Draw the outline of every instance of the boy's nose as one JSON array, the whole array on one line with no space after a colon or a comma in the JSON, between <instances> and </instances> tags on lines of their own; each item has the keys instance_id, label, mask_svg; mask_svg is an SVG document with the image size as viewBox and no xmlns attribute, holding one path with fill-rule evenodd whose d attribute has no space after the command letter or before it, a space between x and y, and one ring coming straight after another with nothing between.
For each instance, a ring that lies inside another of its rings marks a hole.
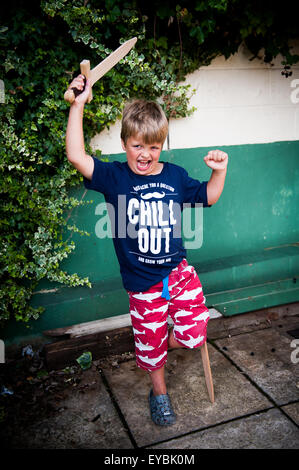
<instances>
[{"instance_id":1,"label":"boy's nose","mask_svg":"<svg viewBox=\"0 0 299 470\"><path fill-rule=\"evenodd\" d=\"M144 158L148 158L150 155L150 153L148 149L143 149L142 155Z\"/></svg>"}]
</instances>

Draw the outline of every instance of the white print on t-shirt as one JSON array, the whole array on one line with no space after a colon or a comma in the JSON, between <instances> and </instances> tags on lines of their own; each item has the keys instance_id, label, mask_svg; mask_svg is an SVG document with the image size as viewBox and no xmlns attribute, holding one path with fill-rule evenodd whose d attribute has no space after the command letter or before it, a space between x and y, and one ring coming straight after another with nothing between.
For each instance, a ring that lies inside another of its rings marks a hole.
<instances>
[{"instance_id":1,"label":"white print on t-shirt","mask_svg":"<svg viewBox=\"0 0 299 470\"><path fill-rule=\"evenodd\" d=\"M138 249L141 255L158 255L162 252L166 256L170 256L170 235L172 231L172 227L177 224L177 220L174 214L174 200L170 199L166 202L161 200L167 196L171 196L175 194L175 190L172 186L161 183L150 183L133 187L135 195L141 190L140 198L132 197L129 201L127 211L128 221L133 226L138 226L137 235ZM145 262L144 258L140 256L138 261ZM177 202L178 213L180 215L180 206ZM176 236L181 236L181 229ZM148 189L153 191L143 192ZM150 262L155 260L146 259ZM164 189L169 192L167 194Z\"/></svg>"},{"instance_id":2,"label":"white print on t-shirt","mask_svg":"<svg viewBox=\"0 0 299 470\"><path fill-rule=\"evenodd\" d=\"M138 235L138 248L141 254L145 254L150 253L155 255L160 254L161 250L167 254L169 253L169 247L171 226L176 224L178 220L174 217L173 206L174 202L171 198L166 204L161 201L150 201L139 200L136 198L131 198L128 204L127 214L129 222L133 225L139 224ZM161 195L160 193L152 193L151 198L164 197L165 194ZM164 247L161 245L164 240Z\"/></svg>"},{"instance_id":3,"label":"white print on t-shirt","mask_svg":"<svg viewBox=\"0 0 299 470\"><path fill-rule=\"evenodd\" d=\"M130 253L138 256L138 261L142 263L159 264L171 262L171 257L178 253L171 246L171 240L184 236L186 249L199 249L202 244L202 203L195 204L193 220L191 215L190 204L181 204L175 200L176 193L174 188L163 183L151 183L133 187L129 194L118 194L117 199L117 214L113 204L107 202L98 204L94 214L102 216L96 223L95 231L98 238L136 239L136 248L132 250L132 244ZM181 215L182 209L186 209L184 213L183 225L181 228Z\"/></svg>"}]
</instances>

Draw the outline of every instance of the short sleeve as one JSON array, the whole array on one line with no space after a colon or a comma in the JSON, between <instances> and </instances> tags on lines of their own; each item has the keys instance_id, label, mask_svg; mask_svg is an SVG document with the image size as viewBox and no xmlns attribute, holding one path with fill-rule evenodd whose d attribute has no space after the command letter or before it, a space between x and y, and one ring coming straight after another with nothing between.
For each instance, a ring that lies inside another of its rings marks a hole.
<instances>
[{"instance_id":1,"label":"short sleeve","mask_svg":"<svg viewBox=\"0 0 299 470\"><path fill-rule=\"evenodd\" d=\"M207 187L208 181L201 182L198 180L191 178L188 174L186 170L183 170L183 174L184 196L184 203L189 203L193 204L198 203L202 203L204 207L212 207L208 204L207 191Z\"/></svg>"},{"instance_id":2,"label":"short sleeve","mask_svg":"<svg viewBox=\"0 0 299 470\"><path fill-rule=\"evenodd\" d=\"M111 188L111 180L113 169L113 164L108 162L103 162L94 157L92 157L94 161L94 169L91 181L83 176L83 182L86 189L94 190L100 192L104 194L109 192L109 185Z\"/></svg>"}]
</instances>

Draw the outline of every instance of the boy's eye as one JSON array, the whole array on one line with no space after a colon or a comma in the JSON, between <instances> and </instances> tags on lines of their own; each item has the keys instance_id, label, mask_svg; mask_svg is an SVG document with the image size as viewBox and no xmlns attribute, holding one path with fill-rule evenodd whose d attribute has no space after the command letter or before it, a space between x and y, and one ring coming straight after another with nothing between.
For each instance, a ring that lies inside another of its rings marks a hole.
<instances>
[{"instance_id":1,"label":"boy's eye","mask_svg":"<svg viewBox=\"0 0 299 470\"><path fill-rule=\"evenodd\" d=\"M142 147L142 145L140 144L134 144L133 147L137 149L143 148ZM159 147L155 146L153 146L152 145L151 150L159 150Z\"/></svg>"}]
</instances>

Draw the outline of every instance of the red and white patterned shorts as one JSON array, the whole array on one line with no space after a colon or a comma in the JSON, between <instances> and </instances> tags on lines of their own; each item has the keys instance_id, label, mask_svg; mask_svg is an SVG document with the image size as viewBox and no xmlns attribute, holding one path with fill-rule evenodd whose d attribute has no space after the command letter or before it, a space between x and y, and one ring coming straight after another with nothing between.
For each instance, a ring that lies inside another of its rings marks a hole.
<instances>
[{"instance_id":1,"label":"red and white patterned shorts","mask_svg":"<svg viewBox=\"0 0 299 470\"><path fill-rule=\"evenodd\" d=\"M137 292L127 291L129 296L131 318L135 341L136 362L139 367L148 371L152 371L161 368L167 360L168 336L168 326L167 319L169 314L174 324L173 332L175 340L185 348L195 348L201 346L205 343L207 334L207 325L209 318L209 312L205 304L201 283L193 266L189 266L187 260L183 259L181 263L169 273L168 290L171 299L167 300L161 296L163 288L163 281L152 286L145 292Z\"/></svg>"}]
</instances>

